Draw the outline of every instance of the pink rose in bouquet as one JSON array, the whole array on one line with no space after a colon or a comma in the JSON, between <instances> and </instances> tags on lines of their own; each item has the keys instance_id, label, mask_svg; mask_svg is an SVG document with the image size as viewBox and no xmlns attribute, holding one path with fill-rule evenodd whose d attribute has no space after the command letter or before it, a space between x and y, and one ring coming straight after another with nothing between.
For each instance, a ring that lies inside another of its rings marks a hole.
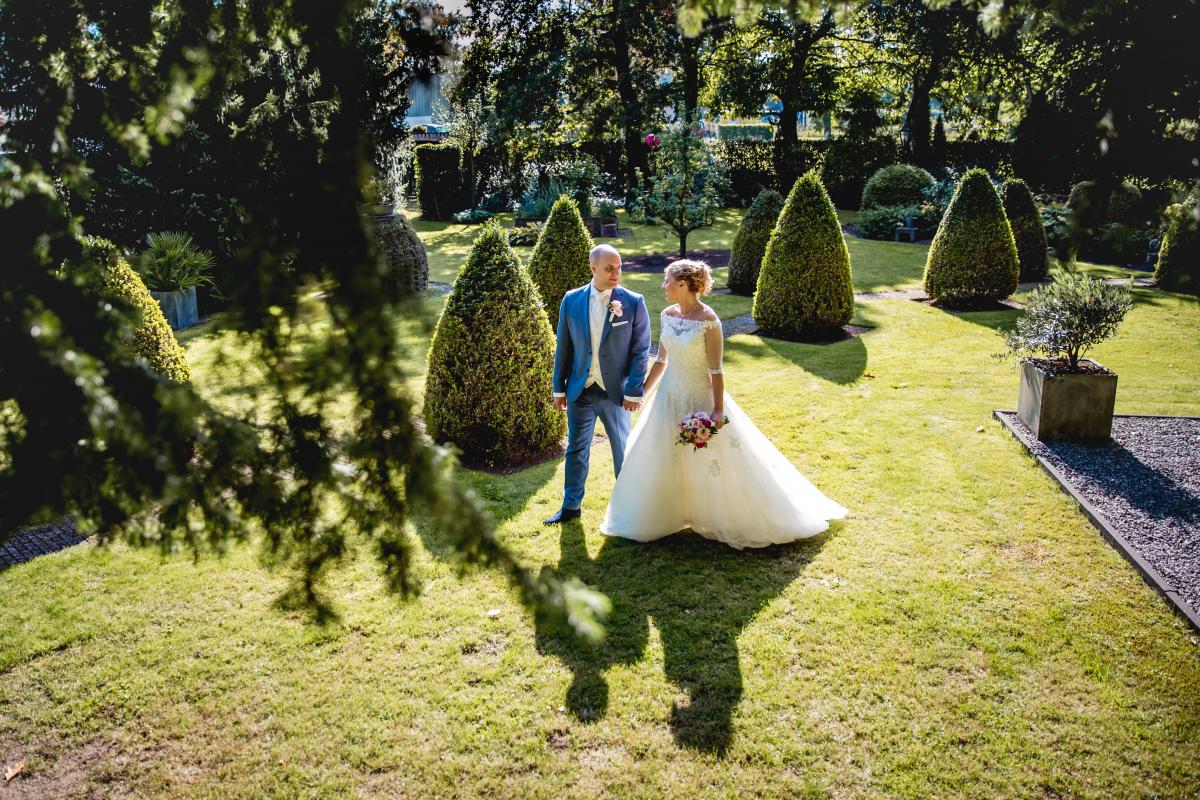
<instances>
[{"instance_id":1,"label":"pink rose in bouquet","mask_svg":"<svg viewBox=\"0 0 1200 800\"><path fill-rule=\"evenodd\" d=\"M676 443L680 445L691 445L695 451L707 447L710 441L719 431L718 423L706 412L697 412L684 416L679 425L679 433ZM722 419L721 424L728 424L728 417Z\"/></svg>"}]
</instances>

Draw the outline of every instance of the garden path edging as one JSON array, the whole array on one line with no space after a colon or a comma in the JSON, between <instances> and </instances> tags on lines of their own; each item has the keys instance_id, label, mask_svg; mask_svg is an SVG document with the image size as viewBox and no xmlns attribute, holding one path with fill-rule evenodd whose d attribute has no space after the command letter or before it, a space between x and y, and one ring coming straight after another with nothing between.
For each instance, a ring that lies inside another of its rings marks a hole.
<instances>
[{"instance_id":1,"label":"garden path edging","mask_svg":"<svg viewBox=\"0 0 1200 800\"><path fill-rule=\"evenodd\" d=\"M1063 492L1072 498L1105 539L1128 561L1132 564L1146 582L1166 600L1169 607L1189 624L1195 632L1200 633L1200 613L1186 602L1167 579L1139 553L1094 504L1084 497L1061 470L1038 453L1031 450L1021 433L1013 424L1016 412L1011 410L995 409L993 415L1055 481ZM1119 414L1114 417L1124 417L1169 418L1162 415L1143 415ZM1191 420L1196 417L1184 417Z\"/></svg>"}]
</instances>

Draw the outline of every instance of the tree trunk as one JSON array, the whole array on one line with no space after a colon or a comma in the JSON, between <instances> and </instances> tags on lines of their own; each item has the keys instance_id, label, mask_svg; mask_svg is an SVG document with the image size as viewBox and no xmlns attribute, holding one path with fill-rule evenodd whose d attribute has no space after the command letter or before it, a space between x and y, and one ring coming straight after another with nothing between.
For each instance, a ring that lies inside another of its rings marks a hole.
<instances>
[{"instance_id":1,"label":"tree trunk","mask_svg":"<svg viewBox=\"0 0 1200 800\"><path fill-rule=\"evenodd\" d=\"M611 63L617 74L617 91L622 110L621 119L626 160L626 183L630 188L636 184L636 170L640 168L645 175L645 155L638 125L640 104L631 74L632 57L630 50L631 39L628 24L622 9L622 3L617 0L612 7Z\"/></svg>"},{"instance_id":2,"label":"tree trunk","mask_svg":"<svg viewBox=\"0 0 1200 800\"><path fill-rule=\"evenodd\" d=\"M686 245L688 233L687 231L678 231L679 245L679 258L684 260L687 256L687 249Z\"/></svg>"},{"instance_id":3,"label":"tree trunk","mask_svg":"<svg viewBox=\"0 0 1200 800\"><path fill-rule=\"evenodd\" d=\"M924 167L938 166L930 163L932 158L931 134L930 99L932 89L938 82L940 74L940 66L936 57L929 62L926 70L914 74L913 87L913 94L908 113L911 147L914 163Z\"/></svg>"},{"instance_id":4,"label":"tree trunk","mask_svg":"<svg viewBox=\"0 0 1200 800\"><path fill-rule=\"evenodd\" d=\"M697 118L700 85L699 52L701 41L700 37L682 39L683 53L683 92L684 117L689 120Z\"/></svg>"}]
</instances>

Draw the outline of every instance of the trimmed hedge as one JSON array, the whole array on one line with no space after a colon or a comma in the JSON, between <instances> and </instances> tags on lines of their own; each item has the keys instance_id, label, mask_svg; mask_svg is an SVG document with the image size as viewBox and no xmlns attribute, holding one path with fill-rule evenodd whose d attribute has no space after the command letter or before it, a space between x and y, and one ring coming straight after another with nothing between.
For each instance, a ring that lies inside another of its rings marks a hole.
<instances>
[{"instance_id":1,"label":"trimmed hedge","mask_svg":"<svg viewBox=\"0 0 1200 800\"><path fill-rule=\"evenodd\" d=\"M767 245L760 272L752 311L755 322L768 333L785 338L804 338L826 334L849 321L853 312L854 302L849 255L835 210L817 173L813 171L801 177L792 188Z\"/></svg>"},{"instance_id":2,"label":"trimmed hedge","mask_svg":"<svg viewBox=\"0 0 1200 800\"><path fill-rule=\"evenodd\" d=\"M1021 179L1009 179L1003 184L1001 192L1004 211L1012 231L1018 255L1020 281L1040 281L1047 277L1049 265L1047 254L1048 240L1038 207L1027 184Z\"/></svg>"},{"instance_id":3,"label":"trimmed hedge","mask_svg":"<svg viewBox=\"0 0 1200 800\"><path fill-rule=\"evenodd\" d=\"M865 210L878 207L919 205L924 199L922 190L934 186L934 180L930 173L919 167L906 164L895 164L883 168L874 173L867 182L862 194L861 209Z\"/></svg>"},{"instance_id":4,"label":"trimmed hedge","mask_svg":"<svg viewBox=\"0 0 1200 800\"><path fill-rule=\"evenodd\" d=\"M727 141L748 139L766 141L772 141L774 137L774 129L772 125L765 123L753 123L749 124L718 124L717 137L719 141Z\"/></svg>"},{"instance_id":5,"label":"trimmed hedge","mask_svg":"<svg viewBox=\"0 0 1200 800\"><path fill-rule=\"evenodd\" d=\"M436 329L429 352L423 416L430 436L437 442L455 444L462 452L462 460L467 466L497 468L519 465L557 450L565 434L565 417L554 409L550 394L555 346L554 335L534 285L497 222L486 223L457 279Z\"/></svg>"},{"instance_id":6,"label":"trimmed hedge","mask_svg":"<svg viewBox=\"0 0 1200 800\"><path fill-rule=\"evenodd\" d=\"M559 307L566 291L586 284L591 278L589 256L593 241L583 222L576 201L564 194L556 200L538 238L529 263L529 274L538 290L552 328L557 329Z\"/></svg>"},{"instance_id":7,"label":"trimmed hedge","mask_svg":"<svg viewBox=\"0 0 1200 800\"><path fill-rule=\"evenodd\" d=\"M1073 186L1068 196L1067 207L1071 210L1073 223L1080 228L1089 229L1097 228L1108 219L1107 199L1100 196L1097 185L1094 181L1081 181Z\"/></svg>"},{"instance_id":8,"label":"trimmed hedge","mask_svg":"<svg viewBox=\"0 0 1200 800\"><path fill-rule=\"evenodd\" d=\"M464 176L462 166L462 152L458 145L448 143L419 145L414 149L416 190L423 220L449 221L455 212L468 207L469 203L464 201Z\"/></svg>"},{"instance_id":9,"label":"trimmed hedge","mask_svg":"<svg viewBox=\"0 0 1200 800\"><path fill-rule=\"evenodd\" d=\"M986 171L974 168L963 176L931 245L924 275L924 291L937 302L951 306L971 306L1008 297L1017 289L1019 271L1017 248L999 196Z\"/></svg>"},{"instance_id":10,"label":"trimmed hedge","mask_svg":"<svg viewBox=\"0 0 1200 800\"><path fill-rule=\"evenodd\" d=\"M1166 210L1167 226L1161 244L1154 276L1159 288L1171 291L1200 295L1200 221L1197 216L1200 211L1195 201L1182 204L1174 204Z\"/></svg>"},{"instance_id":11,"label":"trimmed hedge","mask_svg":"<svg viewBox=\"0 0 1200 800\"><path fill-rule=\"evenodd\" d=\"M391 219L376 222L375 228L380 250L390 276L399 287L401 294L415 294L427 290L429 269L427 252L421 240L409 221L403 214L396 213Z\"/></svg>"},{"instance_id":12,"label":"trimmed hedge","mask_svg":"<svg viewBox=\"0 0 1200 800\"><path fill-rule=\"evenodd\" d=\"M859 209L863 192L867 179L879 169L895 161L897 153L894 141L887 137L869 138L857 138L848 136L831 140L827 149L822 170L822 179L832 200L837 208L853 210Z\"/></svg>"},{"instance_id":13,"label":"trimmed hedge","mask_svg":"<svg viewBox=\"0 0 1200 800\"><path fill-rule=\"evenodd\" d=\"M768 241L784 205L784 199L781 194L773 190L765 190L759 193L743 218L733 242L728 277L728 286L732 293L747 296L752 295L757 287L758 277Z\"/></svg>"},{"instance_id":14,"label":"trimmed hedge","mask_svg":"<svg viewBox=\"0 0 1200 800\"><path fill-rule=\"evenodd\" d=\"M185 355L158 304L151 295L141 278L131 267L116 246L108 240L90 237L84 240L84 248L88 256L102 265L99 288L102 294L120 303L132 306L140 320L132 335L131 347L137 355L146 360L151 368L168 379L181 383L190 383L191 373Z\"/></svg>"},{"instance_id":15,"label":"trimmed hedge","mask_svg":"<svg viewBox=\"0 0 1200 800\"><path fill-rule=\"evenodd\" d=\"M941 214L936 206L928 203L921 205L876 207L861 212L857 225L862 236L868 239L894 241L896 227L905 224L908 217L912 217L917 231L918 239L927 239L935 235L941 220Z\"/></svg>"}]
</instances>

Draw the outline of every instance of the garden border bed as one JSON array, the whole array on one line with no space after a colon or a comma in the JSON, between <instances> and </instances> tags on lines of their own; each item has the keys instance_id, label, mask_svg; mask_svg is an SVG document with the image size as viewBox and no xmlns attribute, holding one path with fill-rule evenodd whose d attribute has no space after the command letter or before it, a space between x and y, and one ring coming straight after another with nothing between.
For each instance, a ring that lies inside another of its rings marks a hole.
<instances>
[{"instance_id":1,"label":"garden border bed","mask_svg":"<svg viewBox=\"0 0 1200 800\"><path fill-rule=\"evenodd\" d=\"M1011 410L993 409L993 415L1057 483L1062 491L1073 499L1104 538L1128 561L1136 568L1146 583L1156 590L1167 602L1172 610L1190 624L1195 632L1200 633L1200 610L1194 609L1182 598L1173 585L1152 565L1137 550L1090 500L1084 496L1065 474L1056 466L1031 448L1023 431L1015 426L1016 412ZM1200 417L1156 415L1118 414L1113 418L1170 419L1200 419Z\"/></svg>"}]
</instances>

